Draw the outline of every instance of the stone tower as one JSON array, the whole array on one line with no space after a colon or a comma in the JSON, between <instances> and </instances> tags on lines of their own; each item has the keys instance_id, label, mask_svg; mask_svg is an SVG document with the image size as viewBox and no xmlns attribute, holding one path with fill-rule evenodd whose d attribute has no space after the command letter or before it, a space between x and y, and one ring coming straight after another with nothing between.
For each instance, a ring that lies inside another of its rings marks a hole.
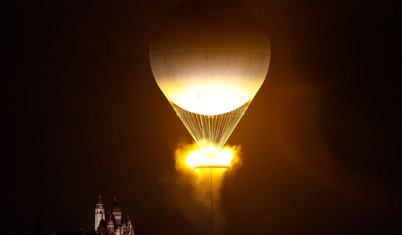
<instances>
[{"instance_id":1,"label":"stone tower","mask_svg":"<svg viewBox=\"0 0 402 235\"><path fill-rule=\"evenodd\" d=\"M99 195L98 198L98 203L96 204L95 213L95 230L96 232L98 228L101 220L104 218L105 214L105 210L101 199L101 195Z\"/></svg>"}]
</instances>

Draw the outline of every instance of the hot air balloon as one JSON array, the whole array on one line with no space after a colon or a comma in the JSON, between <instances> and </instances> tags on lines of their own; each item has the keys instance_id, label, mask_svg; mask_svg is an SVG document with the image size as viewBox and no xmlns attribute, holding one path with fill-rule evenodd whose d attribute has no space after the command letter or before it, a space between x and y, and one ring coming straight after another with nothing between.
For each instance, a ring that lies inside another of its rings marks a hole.
<instances>
[{"instance_id":1,"label":"hot air balloon","mask_svg":"<svg viewBox=\"0 0 402 235\"><path fill-rule=\"evenodd\" d=\"M267 35L254 15L245 7L238 2L221 0L209 1L187 1L180 3L170 11L160 24L155 33L150 45L150 63L153 74L158 85L200 148L207 154L216 154L224 145L243 115L263 83L268 71L270 59L270 47Z\"/></svg>"}]
</instances>

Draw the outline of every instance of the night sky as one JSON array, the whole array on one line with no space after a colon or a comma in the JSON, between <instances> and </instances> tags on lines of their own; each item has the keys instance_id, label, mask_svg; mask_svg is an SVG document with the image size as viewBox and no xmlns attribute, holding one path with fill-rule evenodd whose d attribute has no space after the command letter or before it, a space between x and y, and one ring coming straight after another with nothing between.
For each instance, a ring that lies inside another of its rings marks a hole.
<instances>
[{"instance_id":1,"label":"night sky","mask_svg":"<svg viewBox=\"0 0 402 235\"><path fill-rule=\"evenodd\" d=\"M175 184L179 173L175 170L174 151L180 142L192 143L191 137L156 84L149 65L149 43L157 24L178 1L80 1L63 0L59 1L9 1L3 5L2 47L5 52L1 87L2 101L3 150L1 163L0 234L21 232L32 233L40 225L44 231L76 231L80 225L87 231L93 228L95 206L99 191L109 206L115 194L124 212L129 212L135 227L142 234L206 234L203 230L189 222L177 206L177 194L187 194L189 189ZM260 19L269 34L272 52L270 69L265 82L243 118L227 142L232 145L241 145L243 165L226 177L222 190L221 210L227 220L221 234L394 234L402 231L401 124L401 19L401 7L398 1L318 1L242 0Z\"/></svg>"}]
</instances>

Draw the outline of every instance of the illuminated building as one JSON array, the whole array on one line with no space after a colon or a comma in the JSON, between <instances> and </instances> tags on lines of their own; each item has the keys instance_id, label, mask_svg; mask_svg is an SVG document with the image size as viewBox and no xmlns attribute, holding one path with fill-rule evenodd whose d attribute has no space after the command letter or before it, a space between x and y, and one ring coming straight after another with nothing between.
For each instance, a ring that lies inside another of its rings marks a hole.
<instances>
[{"instance_id":1,"label":"illuminated building","mask_svg":"<svg viewBox=\"0 0 402 235\"><path fill-rule=\"evenodd\" d=\"M134 229L128 213L123 221L122 217L122 210L118 204L115 196L113 202L106 216L105 212L105 208L103 203L101 199L101 194L98 197L98 202L95 208L95 223L94 223L96 234L104 234L111 235L109 234L120 235L134 235Z\"/></svg>"}]
</instances>

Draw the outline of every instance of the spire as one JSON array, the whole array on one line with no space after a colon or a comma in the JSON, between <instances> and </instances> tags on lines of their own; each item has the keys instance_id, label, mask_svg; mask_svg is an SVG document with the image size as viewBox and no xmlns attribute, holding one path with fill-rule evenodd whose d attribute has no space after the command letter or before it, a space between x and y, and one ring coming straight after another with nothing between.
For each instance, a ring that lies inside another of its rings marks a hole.
<instances>
[{"instance_id":1,"label":"spire","mask_svg":"<svg viewBox=\"0 0 402 235\"><path fill-rule=\"evenodd\" d=\"M106 224L110 225L114 225L112 214L110 214L109 217L108 223Z\"/></svg>"},{"instance_id":2,"label":"spire","mask_svg":"<svg viewBox=\"0 0 402 235\"><path fill-rule=\"evenodd\" d=\"M98 204L103 204L101 198L101 194L99 192L98 199Z\"/></svg>"},{"instance_id":3,"label":"spire","mask_svg":"<svg viewBox=\"0 0 402 235\"><path fill-rule=\"evenodd\" d=\"M115 212L121 212L121 209L117 202L117 198L118 197L114 196L113 200L113 204L112 202L110 209L111 207L111 211L112 213Z\"/></svg>"},{"instance_id":4,"label":"spire","mask_svg":"<svg viewBox=\"0 0 402 235\"><path fill-rule=\"evenodd\" d=\"M132 224L130 218L129 214L127 214L127 224L130 225Z\"/></svg>"}]
</instances>

